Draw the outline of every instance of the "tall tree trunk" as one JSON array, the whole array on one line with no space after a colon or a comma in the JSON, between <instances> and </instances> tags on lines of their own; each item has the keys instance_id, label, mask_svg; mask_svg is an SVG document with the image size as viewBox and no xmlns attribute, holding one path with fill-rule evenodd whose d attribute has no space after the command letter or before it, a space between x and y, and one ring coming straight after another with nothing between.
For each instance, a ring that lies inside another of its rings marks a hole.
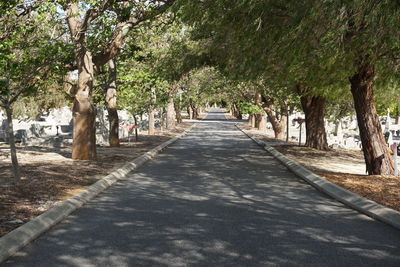
<instances>
[{"instance_id":1,"label":"tall tree trunk","mask_svg":"<svg viewBox=\"0 0 400 267\"><path fill-rule=\"evenodd\" d=\"M169 97L167 105L166 114L166 129L172 129L175 125L175 116L174 111L175 113L174 103L174 99L172 94L170 94Z\"/></svg>"},{"instance_id":2,"label":"tall tree trunk","mask_svg":"<svg viewBox=\"0 0 400 267\"><path fill-rule=\"evenodd\" d=\"M307 88L303 88L298 85L297 90L300 95L300 98L303 111L305 115L306 139L305 146L314 148L320 150L327 150L328 146L325 127L324 118L324 112L326 100L323 97L311 95L307 95Z\"/></svg>"},{"instance_id":3,"label":"tall tree trunk","mask_svg":"<svg viewBox=\"0 0 400 267\"><path fill-rule=\"evenodd\" d=\"M286 107L287 113L286 128L286 142L289 142L290 129L288 128L290 128L289 125L289 119L292 112L289 111L289 107L287 105Z\"/></svg>"},{"instance_id":4,"label":"tall tree trunk","mask_svg":"<svg viewBox=\"0 0 400 267\"><path fill-rule=\"evenodd\" d=\"M395 124L399 124L400 120L400 115L399 108L400 107L396 106L395 111Z\"/></svg>"},{"instance_id":5,"label":"tall tree trunk","mask_svg":"<svg viewBox=\"0 0 400 267\"><path fill-rule=\"evenodd\" d=\"M151 88L151 97L150 101L151 103L149 107L148 116L148 135L154 135L155 133L155 108L154 108L156 100L156 96L155 89L153 88Z\"/></svg>"},{"instance_id":6,"label":"tall tree trunk","mask_svg":"<svg viewBox=\"0 0 400 267\"><path fill-rule=\"evenodd\" d=\"M193 119L197 120L199 117L199 112L197 107L193 107L192 111L193 113Z\"/></svg>"},{"instance_id":7,"label":"tall tree trunk","mask_svg":"<svg viewBox=\"0 0 400 267\"><path fill-rule=\"evenodd\" d=\"M190 120L193 119L193 113L190 105L188 105L187 108L187 112Z\"/></svg>"},{"instance_id":8,"label":"tall tree trunk","mask_svg":"<svg viewBox=\"0 0 400 267\"><path fill-rule=\"evenodd\" d=\"M154 112L155 114L154 108L150 107L149 109L148 116L148 135L154 135L155 133L155 125Z\"/></svg>"},{"instance_id":9,"label":"tall tree trunk","mask_svg":"<svg viewBox=\"0 0 400 267\"><path fill-rule=\"evenodd\" d=\"M119 119L117 109L117 73L116 64L115 60L109 60L109 79L107 85L105 89L105 97L106 107L108 112L109 126L109 145L112 147L120 147L119 134Z\"/></svg>"},{"instance_id":10,"label":"tall tree trunk","mask_svg":"<svg viewBox=\"0 0 400 267\"><path fill-rule=\"evenodd\" d=\"M230 108L230 112L232 116L236 117L237 113L236 115L236 110L234 104L235 103L231 104Z\"/></svg>"},{"instance_id":11,"label":"tall tree trunk","mask_svg":"<svg viewBox=\"0 0 400 267\"><path fill-rule=\"evenodd\" d=\"M256 102L255 102L258 106L262 107L266 114L272 126L274 132L275 138L276 139L284 139L286 122L288 118L287 103L286 105L285 101L279 101L281 102L280 107L280 112L277 112L275 107L273 103L273 99L268 98L263 95L259 94L256 94Z\"/></svg>"},{"instance_id":12,"label":"tall tree trunk","mask_svg":"<svg viewBox=\"0 0 400 267\"><path fill-rule=\"evenodd\" d=\"M16 183L19 181L20 177L20 171L18 161L16 148L14 134L12 118L13 111L11 107L8 105L5 107L7 119L7 128L8 140L10 147L11 158L12 164L12 170L14 179L13 179L12 183Z\"/></svg>"},{"instance_id":13,"label":"tall tree trunk","mask_svg":"<svg viewBox=\"0 0 400 267\"><path fill-rule=\"evenodd\" d=\"M251 127L255 127L255 114L249 114L248 125Z\"/></svg>"},{"instance_id":14,"label":"tall tree trunk","mask_svg":"<svg viewBox=\"0 0 400 267\"><path fill-rule=\"evenodd\" d=\"M166 125L165 113L166 114L164 107L162 107L162 109L161 107L159 111L160 117L160 125L161 131L164 131L164 128Z\"/></svg>"},{"instance_id":15,"label":"tall tree trunk","mask_svg":"<svg viewBox=\"0 0 400 267\"><path fill-rule=\"evenodd\" d=\"M265 130L266 128L266 123L265 119L264 112L263 112L255 115L255 127L259 130ZM261 93L257 92L256 92L255 97L255 103L257 106L262 107L262 98Z\"/></svg>"},{"instance_id":16,"label":"tall tree trunk","mask_svg":"<svg viewBox=\"0 0 400 267\"><path fill-rule=\"evenodd\" d=\"M131 29L139 24L139 23L165 11L173 1L167 1L163 7L157 10L151 9L145 12L138 12L133 15L128 14L113 27L113 31L110 40L105 45L95 48L98 52L93 58L89 50L85 47L87 43L87 37L90 33L91 22L103 14L115 1L105 1L96 8L89 8L83 7L84 11L79 8L79 1L62 1L66 20L75 49L75 58L78 68L78 82L73 108L73 114L74 122L72 154L72 159L91 160L96 159L96 143L95 120L96 111L92 101L92 92L94 77L95 79L94 64L97 70L111 59L115 58L123 47L126 37Z\"/></svg>"},{"instance_id":17,"label":"tall tree trunk","mask_svg":"<svg viewBox=\"0 0 400 267\"><path fill-rule=\"evenodd\" d=\"M284 139L285 135L285 129L287 117L281 111L280 117L279 119L277 115L274 111L273 112L274 108L272 105L266 105L268 106L264 106L264 110L266 113L274 131L275 139Z\"/></svg>"},{"instance_id":18,"label":"tall tree trunk","mask_svg":"<svg viewBox=\"0 0 400 267\"><path fill-rule=\"evenodd\" d=\"M373 83L375 75L375 66L361 61L358 65L358 71L349 79L351 84L351 91L354 101L359 129L366 166L366 170L369 175L392 175L394 170L393 162L385 141L379 119L374 102L373 93Z\"/></svg>"},{"instance_id":19,"label":"tall tree trunk","mask_svg":"<svg viewBox=\"0 0 400 267\"><path fill-rule=\"evenodd\" d=\"M242 115L240 111L240 110L235 102L231 105L232 114L236 119L240 120L242 119Z\"/></svg>"},{"instance_id":20,"label":"tall tree trunk","mask_svg":"<svg viewBox=\"0 0 400 267\"><path fill-rule=\"evenodd\" d=\"M192 118L196 120L198 119L198 114L199 116L198 109L195 104L195 102L194 104L191 100L190 105L190 107L192 111Z\"/></svg>"},{"instance_id":21,"label":"tall tree trunk","mask_svg":"<svg viewBox=\"0 0 400 267\"><path fill-rule=\"evenodd\" d=\"M257 124L256 128L259 130L264 131L266 130L266 119L264 115L265 114L257 114L256 117Z\"/></svg>"},{"instance_id":22,"label":"tall tree trunk","mask_svg":"<svg viewBox=\"0 0 400 267\"><path fill-rule=\"evenodd\" d=\"M73 108L73 136L72 155L72 159L83 160L96 160L96 137L95 122L96 110L92 101L92 94L94 75L94 68L91 53L84 48L78 46L76 53L76 60L78 67L78 82L74 99Z\"/></svg>"},{"instance_id":23,"label":"tall tree trunk","mask_svg":"<svg viewBox=\"0 0 400 267\"><path fill-rule=\"evenodd\" d=\"M183 122L182 118L181 109L181 103L180 99L177 103L176 101L174 108L175 108L176 120L178 124L182 123Z\"/></svg>"},{"instance_id":24,"label":"tall tree trunk","mask_svg":"<svg viewBox=\"0 0 400 267\"><path fill-rule=\"evenodd\" d=\"M138 128L135 127L135 142L138 142ZM133 114L134 122L137 127L138 123L137 118L135 114Z\"/></svg>"}]
</instances>

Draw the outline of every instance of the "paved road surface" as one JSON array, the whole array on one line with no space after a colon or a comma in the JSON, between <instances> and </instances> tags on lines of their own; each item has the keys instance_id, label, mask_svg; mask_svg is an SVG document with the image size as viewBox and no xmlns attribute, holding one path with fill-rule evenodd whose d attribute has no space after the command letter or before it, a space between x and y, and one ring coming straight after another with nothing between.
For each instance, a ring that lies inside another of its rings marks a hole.
<instances>
[{"instance_id":1,"label":"paved road surface","mask_svg":"<svg viewBox=\"0 0 400 267\"><path fill-rule=\"evenodd\" d=\"M184 138L173 145L152 161L147 163L129 176L127 180L118 183L27 247L8 261L6 266L310 266L400 266L400 231L362 215L323 195L288 171L268 154L235 128L234 124L224 121L223 113L213 112Z\"/></svg>"}]
</instances>

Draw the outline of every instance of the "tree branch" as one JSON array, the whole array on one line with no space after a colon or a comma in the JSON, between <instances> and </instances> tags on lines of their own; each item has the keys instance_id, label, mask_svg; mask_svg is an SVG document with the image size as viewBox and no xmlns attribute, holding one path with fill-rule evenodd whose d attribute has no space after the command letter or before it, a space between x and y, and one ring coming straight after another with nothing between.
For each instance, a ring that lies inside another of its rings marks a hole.
<instances>
[{"instance_id":1,"label":"tree branch","mask_svg":"<svg viewBox=\"0 0 400 267\"><path fill-rule=\"evenodd\" d=\"M97 69L108 62L108 61L116 56L122 48L125 38L130 30L142 22L155 17L163 12L170 7L175 0L167 0L163 1L153 1L156 2L162 2L163 4L150 10L146 11L143 10L135 15L128 18L128 20L119 22L113 33L111 40L108 42L101 52L93 56L93 61Z\"/></svg>"}]
</instances>

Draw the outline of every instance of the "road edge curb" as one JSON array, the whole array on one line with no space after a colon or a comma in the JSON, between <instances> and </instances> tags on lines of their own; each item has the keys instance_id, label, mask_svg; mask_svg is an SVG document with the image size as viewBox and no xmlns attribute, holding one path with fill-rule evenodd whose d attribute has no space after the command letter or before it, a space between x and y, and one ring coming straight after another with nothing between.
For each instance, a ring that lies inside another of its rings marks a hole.
<instances>
[{"instance_id":1,"label":"road edge curb","mask_svg":"<svg viewBox=\"0 0 400 267\"><path fill-rule=\"evenodd\" d=\"M0 238L0 263L1 263L57 224L73 212L88 202L115 183L124 178L127 174L136 169L148 161L152 159L167 147L183 137L197 124L193 123L190 127L175 137L172 138L150 150L119 168L113 171L109 174L88 187L87 189L58 204L30 221L24 224L5 235Z\"/></svg>"},{"instance_id":2,"label":"road edge curb","mask_svg":"<svg viewBox=\"0 0 400 267\"><path fill-rule=\"evenodd\" d=\"M265 150L271 154L287 168L309 184L316 188L318 190L326 194L340 202L370 217L385 223L399 230L400 230L400 212L384 206L373 201L365 198L335 184L317 175L295 161L288 158L272 147L268 145L263 141L256 138L245 131L235 124L236 127Z\"/></svg>"}]
</instances>

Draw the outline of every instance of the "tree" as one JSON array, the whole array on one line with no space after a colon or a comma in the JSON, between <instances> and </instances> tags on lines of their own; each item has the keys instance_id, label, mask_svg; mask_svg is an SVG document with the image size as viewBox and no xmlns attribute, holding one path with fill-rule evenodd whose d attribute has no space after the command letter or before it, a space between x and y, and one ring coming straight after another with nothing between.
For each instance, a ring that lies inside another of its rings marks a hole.
<instances>
[{"instance_id":1,"label":"tree","mask_svg":"<svg viewBox=\"0 0 400 267\"><path fill-rule=\"evenodd\" d=\"M342 79L347 78L350 83L350 90L353 97L364 155L368 174L393 174L393 163L383 136L374 100L374 85L377 81L381 87L388 87L393 81L398 79L398 70L392 67L399 63L399 43L400 31L397 25L400 12L400 5L395 1L361 1L355 0L347 2L327 3L319 3L314 6L305 27L311 27L315 21L331 21L323 24L324 30L321 35L321 53L325 53L336 66L345 64L338 73ZM320 20L323 16L324 20Z\"/></svg>"},{"instance_id":2,"label":"tree","mask_svg":"<svg viewBox=\"0 0 400 267\"><path fill-rule=\"evenodd\" d=\"M6 6L5 11L1 17L6 29L1 38L0 51L0 106L5 109L8 123L8 138L10 145L14 179L13 183L17 182L20 176L20 172L18 162L12 121L13 115L13 105L21 96L30 95L37 93L39 89L46 86L46 80L49 76L51 72L55 73L59 71L68 59L58 56L62 50L68 51L68 46L64 43L60 42L59 37L62 36L62 29L58 27L50 12L55 11L44 7L40 10L38 5L41 1L34 2L30 7L26 2L19 1L15 1L13 5Z\"/></svg>"},{"instance_id":3,"label":"tree","mask_svg":"<svg viewBox=\"0 0 400 267\"><path fill-rule=\"evenodd\" d=\"M75 60L78 70L78 81L74 95L74 103L73 107L74 123L72 158L84 160L91 159L96 159L95 120L95 110L92 99L93 83L97 75L100 68L118 55L125 41L125 39L129 31L144 21L150 19L166 10L174 0L154 1L119 1L105 0L103 1L84 2L82 6L77 2L64 2L63 5L70 34L75 50ZM91 26L98 21L97 19L104 15L114 17L114 24L107 40L95 48L88 43L92 38Z\"/></svg>"},{"instance_id":4,"label":"tree","mask_svg":"<svg viewBox=\"0 0 400 267\"><path fill-rule=\"evenodd\" d=\"M109 70L109 77L105 87L104 88L104 96L108 113L109 127L109 143L111 147L116 147L120 146L119 139L119 120L117 108L117 72L116 59L110 59L108 63Z\"/></svg>"},{"instance_id":5,"label":"tree","mask_svg":"<svg viewBox=\"0 0 400 267\"><path fill-rule=\"evenodd\" d=\"M154 115L153 110L157 107L164 105L162 95L166 94L165 89L168 85L167 82L154 75L151 66L144 61L140 61L137 59L141 58L144 51L138 51L136 55L127 59L119 65L119 102L118 107L126 109L132 112L134 116L148 113L149 127L149 135L154 135Z\"/></svg>"},{"instance_id":6,"label":"tree","mask_svg":"<svg viewBox=\"0 0 400 267\"><path fill-rule=\"evenodd\" d=\"M312 3L275 1L259 1L221 2L211 5L209 1L195 2L182 1L184 6L183 19L193 26L194 37L206 39L213 62L215 62L227 77L257 82L263 79L268 92L264 97L264 106L277 136L282 137L286 116L279 116L287 113L286 95L292 95L295 84L311 76L315 65L308 65L304 66L303 62L311 63L298 55L304 56L303 45L293 41L293 34L299 26L302 16L311 7ZM318 148L327 148L326 138L319 138L314 140L314 136L321 136L325 135L323 112L316 112L312 109L319 111L324 109L324 101L319 101L323 98L317 90L309 90L308 94L303 96L303 100L311 97L318 101L311 101L305 111L308 115L306 117L308 128L306 145ZM281 95L277 97L269 97L269 93ZM285 94L280 92L285 88ZM311 91L316 95L309 95ZM323 122L316 125L316 121ZM274 108L278 104L278 108Z\"/></svg>"}]
</instances>

